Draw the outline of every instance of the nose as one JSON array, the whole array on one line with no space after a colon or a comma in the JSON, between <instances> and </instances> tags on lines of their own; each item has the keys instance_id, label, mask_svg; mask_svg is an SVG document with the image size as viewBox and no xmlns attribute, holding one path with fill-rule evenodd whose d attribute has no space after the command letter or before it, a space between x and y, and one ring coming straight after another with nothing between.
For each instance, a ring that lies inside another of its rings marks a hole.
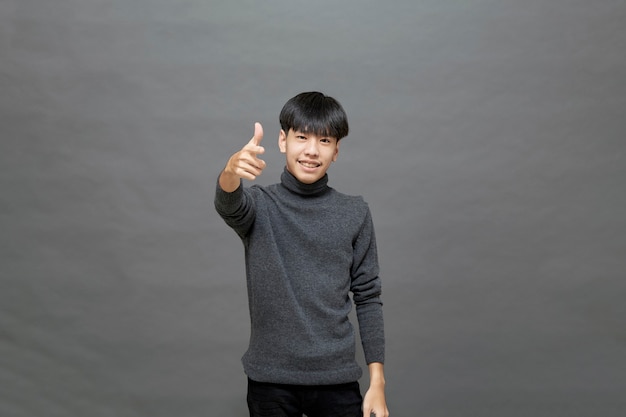
<instances>
[{"instance_id":1,"label":"nose","mask_svg":"<svg viewBox=\"0 0 626 417\"><path fill-rule=\"evenodd\" d=\"M305 153L306 155L317 156L319 152L318 151L318 144L316 140L308 140L305 149Z\"/></svg>"}]
</instances>

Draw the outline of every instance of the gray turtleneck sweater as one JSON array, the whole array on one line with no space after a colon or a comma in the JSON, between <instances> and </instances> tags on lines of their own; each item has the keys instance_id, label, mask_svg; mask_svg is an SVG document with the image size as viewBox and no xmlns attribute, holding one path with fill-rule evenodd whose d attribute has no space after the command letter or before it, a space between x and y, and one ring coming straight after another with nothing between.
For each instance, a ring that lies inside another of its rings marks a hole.
<instances>
[{"instance_id":1,"label":"gray turtleneck sweater","mask_svg":"<svg viewBox=\"0 0 626 417\"><path fill-rule=\"evenodd\" d=\"M384 362L384 336L380 281L375 236L369 207L362 198L340 193L327 185L328 175L313 184L303 184L285 169L279 183L265 187L254 185L248 188L241 186L230 194L217 187L215 201L216 210L229 226L233 228L244 244L251 331L249 347L242 360L246 374L254 381L306 385L339 384L358 380L363 372L355 360L355 332L347 316L351 310L350 291L355 305L366 363Z\"/></svg>"}]
</instances>

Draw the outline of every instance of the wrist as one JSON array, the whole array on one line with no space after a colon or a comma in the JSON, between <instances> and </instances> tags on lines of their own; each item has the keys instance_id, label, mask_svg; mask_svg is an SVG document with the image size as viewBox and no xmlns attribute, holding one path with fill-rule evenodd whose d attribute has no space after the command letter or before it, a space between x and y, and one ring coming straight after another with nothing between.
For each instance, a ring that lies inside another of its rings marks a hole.
<instances>
[{"instance_id":1,"label":"wrist","mask_svg":"<svg viewBox=\"0 0 626 417\"><path fill-rule=\"evenodd\" d=\"M380 376L382 377L370 377L370 384L369 382L370 387L383 388L384 388L386 383L384 377Z\"/></svg>"},{"instance_id":2,"label":"wrist","mask_svg":"<svg viewBox=\"0 0 626 417\"><path fill-rule=\"evenodd\" d=\"M219 177L219 183L220 187L223 191L230 192L234 192L240 186L241 180L238 176L233 173L226 168L222 172Z\"/></svg>"},{"instance_id":3,"label":"wrist","mask_svg":"<svg viewBox=\"0 0 626 417\"><path fill-rule=\"evenodd\" d=\"M370 387L384 388L386 382L385 381L384 372L382 363L371 363L369 365Z\"/></svg>"}]
</instances>

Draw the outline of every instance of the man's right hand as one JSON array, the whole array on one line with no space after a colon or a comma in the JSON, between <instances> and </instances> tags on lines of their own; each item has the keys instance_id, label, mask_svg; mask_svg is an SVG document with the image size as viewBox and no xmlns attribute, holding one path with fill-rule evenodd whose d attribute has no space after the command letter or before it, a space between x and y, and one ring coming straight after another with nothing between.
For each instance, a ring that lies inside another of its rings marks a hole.
<instances>
[{"instance_id":1,"label":"man's right hand","mask_svg":"<svg viewBox=\"0 0 626 417\"><path fill-rule=\"evenodd\" d=\"M266 151L260 144L263 137L263 129L261 124L257 122L255 125L254 134L250 141L239 151L232 155L220 176L219 181L220 187L227 192L233 192L239 187L241 178L251 180L255 180L262 172L266 165L264 161L256 156L262 154Z\"/></svg>"}]
</instances>

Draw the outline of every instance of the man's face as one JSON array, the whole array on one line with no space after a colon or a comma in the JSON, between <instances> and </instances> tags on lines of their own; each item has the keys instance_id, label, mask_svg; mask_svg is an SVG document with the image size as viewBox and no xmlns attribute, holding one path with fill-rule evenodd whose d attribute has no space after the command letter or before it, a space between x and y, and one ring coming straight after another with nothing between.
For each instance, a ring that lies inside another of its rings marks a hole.
<instances>
[{"instance_id":1,"label":"man's face","mask_svg":"<svg viewBox=\"0 0 626 417\"><path fill-rule=\"evenodd\" d=\"M279 137L279 150L286 155L286 162L288 171L303 183L308 184L314 183L325 175L332 162L336 161L339 150L339 142L336 138L325 136L320 136L310 133L304 133L290 129L287 134L281 129Z\"/></svg>"}]
</instances>

